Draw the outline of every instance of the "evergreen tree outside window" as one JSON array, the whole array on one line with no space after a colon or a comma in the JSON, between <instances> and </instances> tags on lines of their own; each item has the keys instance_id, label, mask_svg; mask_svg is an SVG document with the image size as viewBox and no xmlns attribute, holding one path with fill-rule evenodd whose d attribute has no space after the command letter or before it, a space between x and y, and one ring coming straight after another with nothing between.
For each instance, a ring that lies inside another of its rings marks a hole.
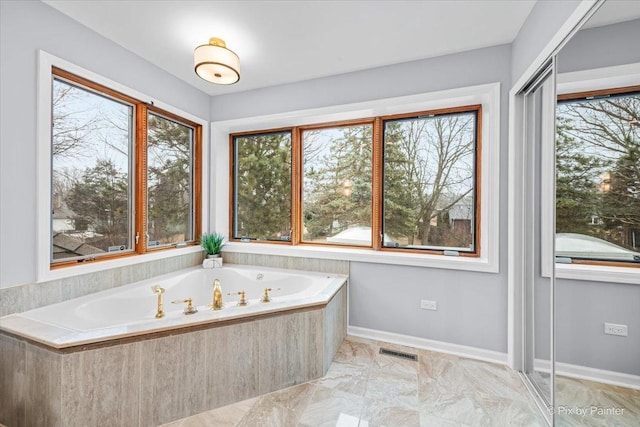
<instances>
[{"instance_id":1,"label":"evergreen tree outside window","mask_svg":"<svg viewBox=\"0 0 640 427\"><path fill-rule=\"evenodd\" d=\"M55 77L52 84L53 97L52 114L52 230L51 257L52 261L93 256L108 253L133 251L133 243L131 202L132 166L129 160L133 149L133 106L94 92Z\"/></svg>"},{"instance_id":2,"label":"evergreen tree outside window","mask_svg":"<svg viewBox=\"0 0 640 427\"><path fill-rule=\"evenodd\" d=\"M278 241L293 245L338 245L359 247L382 251L400 251L480 257L479 216L480 212L479 193L481 104L424 112L357 119L340 122L306 124L272 131L254 131L230 135L232 163L231 235L233 240L250 241Z\"/></svg>"},{"instance_id":3,"label":"evergreen tree outside window","mask_svg":"<svg viewBox=\"0 0 640 427\"><path fill-rule=\"evenodd\" d=\"M371 246L372 218L372 123L354 126L336 127L306 130L302 131L303 164L302 181L302 217L303 221L302 240L306 242L346 244Z\"/></svg>"},{"instance_id":4,"label":"evergreen tree outside window","mask_svg":"<svg viewBox=\"0 0 640 427\"><path fill-rule=\"evenodd\" d=\"M51 226L50 259L51 267L75 265L79 262L141 254L156 247L179 244L196 244L200 220L200 164L201 126L129 96L60 69L52 67L51 188Z\"/></svg>"},{"instance_id":5,"label":"evergreen tree outside window","mask_svg":"<svg viewBox=\"0 0 640 427\"><path fill-rule=\"evenodd\" d=\"M147 221L148 247L153 247L180 243L194 239L193 226L194 218L193 175L193 149L194 131L191 127L156 114L148 113L147 165Z\"/></svg>"},{"instance_id":6,"label":"evergreen tree outside window","mask_svg":"<svg viewBox=\"0 0 640 427\"><path fill-rule=\"evenodd\" d=\"M284 131L238 136L234 136L232 151L234 166L233 195L233 238L237 239L291 241L292 191L292 136L290 131Z\"/></svg>"}]
</instances>

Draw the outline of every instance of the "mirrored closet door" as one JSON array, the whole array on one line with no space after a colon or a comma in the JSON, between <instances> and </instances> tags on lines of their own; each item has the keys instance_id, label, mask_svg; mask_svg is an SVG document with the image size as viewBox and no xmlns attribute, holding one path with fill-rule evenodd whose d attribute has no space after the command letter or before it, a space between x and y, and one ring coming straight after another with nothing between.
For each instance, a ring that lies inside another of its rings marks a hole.
<instances>
[{"instance_id":1,"label":"mirrored closet door","mask_svg":"<svg viewBox=\"0 0 640 427\"><path fill-rule=\"evenodd\" d=\"M596 5L597 9L556 54L557 91L555 177L555 223L556 241L555 322L556 362L555 391L556 425L637 425L640 418L640 340L638 336L640 313L640 47L640 1L606 1Z\"/></svg>"},{"instance_id":2,"label":"mirrored closet door","mask_svg":"<svg viewBox=\"0 0 640 427\"><path fill-rule=\"evenodd\" d=\"M524 235L526 251L524 262L524 282L523 297L524 315L523 372L525 381L538 402L545 415L549 415L548 408L553 406L554 389L553 360L553 291L554 287L553 272L553 215L548 214L552 211L554 200L553 182L542 178L553 173L555 130L554 126L555 110L555 91L554 64L551 60L524 91L524 134L525 148L524 154L525 190L522 196L524 200Z\"/></svg>"},{"instance_id":3,"label":"mirrored closet door","mask_svg":"<svg viewBox=\"0 0 640 427\"><path fill-rule=\"evenodd\" d=\"M512 233L517 244L513 256L516 305L522 308L514 323L521 334L514 349L516 365L550 425L637 425L640 414L640 343L637 333L640 323L640 151L640 1L596 1L583 20L540 70L519 93L516 111L522 125L522 145L514 147L514 204Z\"/></svg>"}]
</instances>

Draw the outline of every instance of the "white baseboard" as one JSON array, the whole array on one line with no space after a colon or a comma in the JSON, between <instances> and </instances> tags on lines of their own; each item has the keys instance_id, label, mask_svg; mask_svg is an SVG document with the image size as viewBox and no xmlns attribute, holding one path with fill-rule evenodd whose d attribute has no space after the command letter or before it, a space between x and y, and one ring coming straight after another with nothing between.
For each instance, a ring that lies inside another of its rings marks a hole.
<instances>
[{"instance_id":1,"label":"white baseboard","mask_svg":"<svg viewBox=\"0 0 640 427\"><path fill-rule=\"evenodd\" d=\"M348 335L380 341L459 356L499 364L507 365L507 354L490 350L422 338L353 326L348 326ZM556 374L563 376L630 388L640 390L640 376L560 362L556 362ZM535 369L544 372L549 372L549 361L536 359L534 363Z\"/></svg>"},{"instance_id":2,"label":"white baseboard","mask_svg":"<svg viewBox=\"0 0 640 427\"><path fill-rule=\"evenodd\" d=\"M591 381L634 389L640 391L640 376L612 371L560 362L555 363L556 374L562 376ZM550 372L550 365L548 360L535 359L534 363L535 369L544 372Z\"/></svg>"},{"instance_id":3,"label":"white baseboard","mask_svg":"<svg viewBox=\"0 0 640 427\"><path fill-rule=\"evenodd\" d=\"M505 365L507 364L507 354L490 350L422 338L371 329L353 326L348 326L348 335L375 340L427 350L459 356L494 363Z\"/></svg>"}]
</instances>

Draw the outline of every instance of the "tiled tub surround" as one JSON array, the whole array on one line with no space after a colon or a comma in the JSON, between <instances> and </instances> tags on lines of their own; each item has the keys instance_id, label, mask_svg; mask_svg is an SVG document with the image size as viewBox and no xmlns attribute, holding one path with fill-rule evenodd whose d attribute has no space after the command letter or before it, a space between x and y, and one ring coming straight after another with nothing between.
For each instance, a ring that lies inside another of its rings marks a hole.
<instances>
[{"instance_id":1,"label":"tiled tub surround","mask_svg":"<svg viewBox=\"0 0 640 427\"><path fill-rule=\"evenodd\" d=\"M349 275L349 261L343 260L312 258L259 254L235 252L223 252L224 263L248 265L297 270L322 272L332 274Z\"/></svg>"},{"instance_id":2,"label":"tiled tub surround","mask_svg":"<svg viewBox=\"0 0 640 427\"><path fill-rule=\"evenodd\" d=\"M192 326L228 321L282 311L326 304L345 282L347 276L250 266L228 265L221 268L207 269L196 267L152 278L135 283L24 312L14 314L0 318L0 330L58 349ZM225 302L223 310L211 310L214 280L220 281ZM163 301L163 318L156 318L158 307L158 296L152 292L152 287L161 287ZM188 298L198 311L187 316L183 313ZM245 294L248 305L238 306L239 293ZM269 289L271 302L263 303L262 296Z\"/></svg>"},{"instance_id":3,"label":"tiled tub surround","mask_svg":"<svg viewBox=\"0 0 640 427\"><path fill-rule=\"evenodd\" d=\"M142 280L191 267L201 265L204 255L202 251L125 266L46 282L24 284L0 289L0 317L25 311L113 288L125 285Z\"/></svg>"},{"instance_id":4,"label":"tiled tub surround","mask_svg":"<svg viewBox=\"0 0 640 427\"><path fill-rule=\"evenodd\" d=\"M175 330L162 334L125 339L113 345L74 347L73 351L52 349L0 333L0 348L4 360L0 366L0 422L8 426L73 426L100 425L153 426L321 377L327 371L335 353L346 334L346 309L347 291L345 283L326 304L254 316L250 318Z\"/></svg>"}]
</instances>

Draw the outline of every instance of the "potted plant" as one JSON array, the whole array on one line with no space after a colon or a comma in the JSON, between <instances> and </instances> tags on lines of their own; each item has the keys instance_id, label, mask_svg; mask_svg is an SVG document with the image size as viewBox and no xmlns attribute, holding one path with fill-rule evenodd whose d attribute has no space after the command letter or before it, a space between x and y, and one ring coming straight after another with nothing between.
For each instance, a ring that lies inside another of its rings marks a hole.
<instances>
[{"instance_id":1,"label":"potted plant","mask_svg":"<svg viewBox=\"0 0 640 427\"><path fill-rule=\"evenodd\" d=\"M207 258L215 258L220 257L221 248L224 244L224 240L225 236L221 233L214 232L212 233L206 233L202 234L200 242L201 246L203 247L207 254Z\"/></svg>"}]
</instances>

